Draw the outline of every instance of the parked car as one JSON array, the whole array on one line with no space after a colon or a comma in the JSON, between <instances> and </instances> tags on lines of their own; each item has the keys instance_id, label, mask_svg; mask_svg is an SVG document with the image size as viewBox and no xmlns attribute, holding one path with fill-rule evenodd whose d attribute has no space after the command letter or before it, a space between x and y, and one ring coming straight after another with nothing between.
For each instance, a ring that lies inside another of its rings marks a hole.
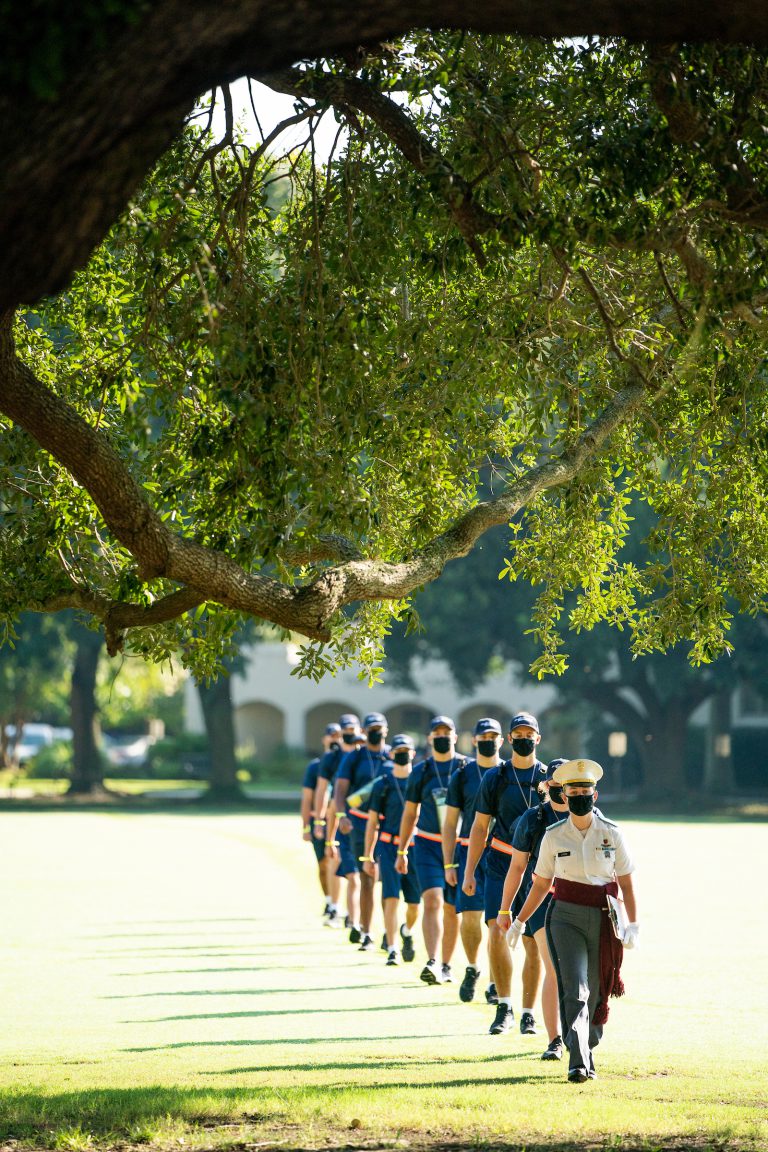
<instances>
[{"instance_id":1,"label":"parked car","mask_svg":"<svg viewBox=\"0 0 768 1152\"><path fill-rule=\"evenodd\" d=\"M6 729L11 756L17 764L23 765L33 758L41 749L54 743L55 738L53 726L44 723L30 722L24 724L21 730L19 742L16 741L16 725L8 725Z\"/></svg>"},{"instance_id":2,"label":"parked car","mask_svg":"<svg viewBox=\"0 0 768 1152\"><path fill-rule=\"evenodd\" d=\"M153 740L149 735L111 736L105 733L103 737L104 750L110 765L120 768L144 766L147 762L149 746Z\"/></svg>"}]
</instances>

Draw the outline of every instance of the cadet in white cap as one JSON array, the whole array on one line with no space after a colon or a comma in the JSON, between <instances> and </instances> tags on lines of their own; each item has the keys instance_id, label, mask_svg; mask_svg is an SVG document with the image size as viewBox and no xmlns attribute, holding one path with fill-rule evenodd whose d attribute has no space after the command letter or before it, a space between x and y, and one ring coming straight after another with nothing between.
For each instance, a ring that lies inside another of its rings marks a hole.
<instances>
[{"instance_id":1,"label":"cadet in white cap","mask_svg":"<svg viewBox=\"0 0 768 1152\"><path fill-rule=\"evenodd\" d=\"M570 815L547 830L541 844L530 893L508 933L510 945L514 948L530 915L539 907L554 881L553 898L546 920L547 938L557 976L563 1038L569 1053L568 1081L579 1084L596 1077L592 1052L599 1042L608 1013L608 997L623 994L620 971L623 949L636 946L639 930L632 876L635 868L619 828L593 807L597 797L596 784L603 774L601 766L591 759L568 760L553 772L553 782L562 784ZM618 903L620 890L627 921L614 929L612 911Z\"/></svg>"}]
</instances>

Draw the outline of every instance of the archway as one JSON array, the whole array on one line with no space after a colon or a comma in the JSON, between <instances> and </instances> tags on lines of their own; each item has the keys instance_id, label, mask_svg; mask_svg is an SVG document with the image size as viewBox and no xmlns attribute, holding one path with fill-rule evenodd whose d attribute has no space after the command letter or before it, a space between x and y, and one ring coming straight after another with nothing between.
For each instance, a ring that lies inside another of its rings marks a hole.
<instances>
[{"instance_id":1,"label":"archway","mask_svg":"<svg viewBox=\"0 0 768 1152\"><path fill-rule=\"evenodd\" d=\"M241 705L235 709L234 715L236 744L239 750L249 755L255 755L261 758L266 758L274 754L278 748L285 744L285 716L283 710L271 704L261 701L252 701Z\"/></svg>"}]
</instances>

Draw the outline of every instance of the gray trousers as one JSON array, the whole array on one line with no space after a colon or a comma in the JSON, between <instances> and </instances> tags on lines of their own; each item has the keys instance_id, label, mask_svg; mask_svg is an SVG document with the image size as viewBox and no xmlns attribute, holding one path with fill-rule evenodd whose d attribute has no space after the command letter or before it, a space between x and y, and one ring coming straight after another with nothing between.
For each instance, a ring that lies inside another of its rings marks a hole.
<instances>
[{"instance_id":1,"label":"gray trousers","mask_svg":"<svg viewBox=\"0 0 768 1152\"><path fill-rule=\"evenodd\" d=\"M547 914L546 927L549 946L557 977L563 1040L569 1052L569 1072L580 1071L588 1073L593 1070L592 1049L597 1046L602 1036L602 1027L592 1023L600 995L599 982L599 947L601 924L601 908L553 900Z\"/></svg>"}]
</instances>

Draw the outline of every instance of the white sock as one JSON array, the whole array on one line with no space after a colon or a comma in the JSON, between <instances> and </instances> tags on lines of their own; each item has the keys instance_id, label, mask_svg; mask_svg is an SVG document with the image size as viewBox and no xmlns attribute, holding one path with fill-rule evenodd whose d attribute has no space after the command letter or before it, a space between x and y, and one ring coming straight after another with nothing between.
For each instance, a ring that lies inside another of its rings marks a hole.
<instances>
[{"instance_id":1,"label":"white sock","mask_svg":"<svg viewBox=\"0 0 768 1152\"><path fill-rule=\"evenodd\" d=\"M527 1013L531 1015L534 1015L534 1011L532 1007L523 1007L522 1010L523 1013Z\"/></svg>"},{"instance_id":2,"label":"white sock","mask_svg":"<svg viewBox=\"0 0 768 1152\"><path fill-rule=\"evenodd\" d=\"M510 1008L512 1007L512 1000L511 996L509 997L504 997L498 996L498 1003L505 1005Z\"/></svg>"},{"instance_id":3,"label":"white sock","mask_svg":"<svg viewBox=\"0 0 768 1152\"><path fill-rule=\"evenodd\" d=\"M405 923L401 927L401 933L403 937L410 937L412 934L412 930Z\"/></svg>"}]
</instances>

